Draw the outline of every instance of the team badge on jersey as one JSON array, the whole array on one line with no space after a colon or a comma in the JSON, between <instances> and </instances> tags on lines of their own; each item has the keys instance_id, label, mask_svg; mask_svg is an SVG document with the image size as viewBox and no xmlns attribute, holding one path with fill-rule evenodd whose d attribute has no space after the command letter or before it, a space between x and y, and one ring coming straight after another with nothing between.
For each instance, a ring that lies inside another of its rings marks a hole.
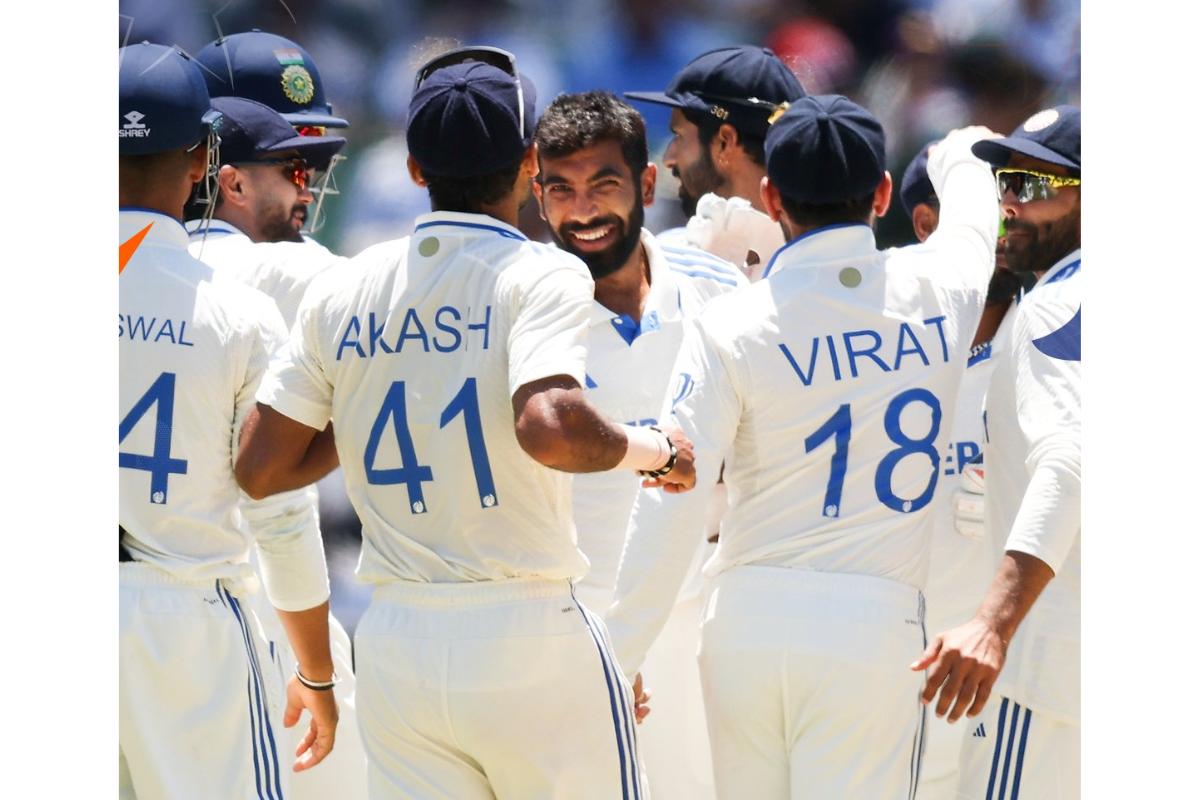
<instances>
[{"instance_id":1,"label":"team badge on jersey","mask_svg":"<svg viewBox=\"0 0 1200 800\"><path fill-rule=\"evenodd\" d=\"M291 64L284 69L281 78L284 93L289 100L300 105L306 104L312 100L315 90L313 79L305 67L297 64Z\"/></svg>"}]
</instances>

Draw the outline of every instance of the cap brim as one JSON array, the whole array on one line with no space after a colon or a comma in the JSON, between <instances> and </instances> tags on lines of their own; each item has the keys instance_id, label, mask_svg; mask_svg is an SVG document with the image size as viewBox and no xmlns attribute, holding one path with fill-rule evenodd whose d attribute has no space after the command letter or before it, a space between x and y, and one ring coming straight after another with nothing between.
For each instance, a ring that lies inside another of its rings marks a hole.
<instances>
[{"instance_id":1,"label":"cap brim","mask_svg":"<svg viewBox=\"0 0 1200 800\"><path fill-rule=\"evenodd\" d=\"M662 92L623 92L624 97L638 101L683 108L688 107L681 101L673 98Z\"/></svg>"},{"instance_id":2,"label":"cap brim","mask_svg":"<svg viewBox=\"0 0 1200 800\"><path fill-rule=\"evenodd\" d=\"M310 136L296 136L259 151L260 155L278 153L295 150L311 165L320 165L327 164L345 145L347 140L341 137L329 136L316 137Z\"/></svg>"},{"instance_id":3,"label":"cap brim","mask_svg":"<svg viewBox=\"0 0 1200 800\"><path fill-rule=\"evenodd\" d=\"M314 111L309 112L285 113L281 115L293 126L300 125L322 126L334 128L350 128L348 121L339 117Z\"/></svg>"},{"instance_id":4,"label":"cap brim","mask_svg":"<svg viewBox=\"0 0 1200 800\"><path fill-rule=\"evenodd\" d=\"M1001 167L1006 166L1014 153L1020 154L1079 172L1081 171L1081 165L1040 144L1027 139L1007 137L998 139L989 139L976 142L972 147L973 154L994 166Z\"/></svg>"}]
</instances>

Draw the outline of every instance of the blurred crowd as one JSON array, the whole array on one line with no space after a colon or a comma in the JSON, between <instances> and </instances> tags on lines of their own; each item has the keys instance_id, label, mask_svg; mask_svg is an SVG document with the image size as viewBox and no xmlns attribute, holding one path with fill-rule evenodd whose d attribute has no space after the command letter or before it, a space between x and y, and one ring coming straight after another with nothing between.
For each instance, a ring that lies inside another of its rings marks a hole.
<instances>
[{"instance_id":1,"label":"blurred crowd","mask_svg":"<svg viewBox=\"0 0 1200 800\"><path fill-rule=\"evenodd\" d=\"M925 143L967 123L1007 132L1039 108L1080 101L1080 7L1074 0L543 0L120 0L120 44L145 40L178 46L192 54L220 35L260 28L300 42L317 62L333 112L349 120L347 158L334 175L340 194L325 205L328 219L318 238L338 253L351 257L373 243L408 234L413 218L429 209L427 194L407 179L403 130L415 67L430 53L451 43L495 45L517 54L519 69L537 85L539 112L560 92L662 90L678 69L706 49L740 43L760 43L773 49L795 72L809 94L843 93L871 110L886 127L889 166L896 180L910 159ZM344 496L340 471L321 482L322 518L334 588L334 611L351 633L368 596L351 578L358 547L359 526ZM646 226L654 232L684 223L673 175L660 168L657 201L647 209ZM659 161L670 137L667 109L642 104L654 158ZM903 213L892 213L878 221L879 246L912 243L912 226ZM523 214L522 227L532 238L550 239L532 203Z\"/></svg>"}]
</instances>

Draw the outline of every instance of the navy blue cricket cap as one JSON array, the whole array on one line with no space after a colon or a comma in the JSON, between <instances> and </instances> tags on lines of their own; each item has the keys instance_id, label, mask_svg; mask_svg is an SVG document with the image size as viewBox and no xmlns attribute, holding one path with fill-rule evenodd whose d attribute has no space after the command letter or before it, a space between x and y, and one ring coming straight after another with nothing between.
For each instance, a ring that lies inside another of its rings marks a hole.
<instances>
[{"instance_id":1,"label":"navy blue cricket cap","mask_svg":"<svg viewBox=\"0 0 1200 800\"><path fill-rule=\"evenodd\" d=\"M721 122L730 124L740 131L759 136L765 136L771 124L773 115L779 105L796 101L806 95L801 82L770 48L747 45L712 49L693 59L676 74L663 92L636 91L623 93L630 99L682 108L710 115Z\"/></svg>"},{"instance_id":2,"label":"navy blue cricket cap","mask_svg":"<svg viewBox=\"0 0 1200 800\"><path fill-rule=\"evenodd\" d=\"M520 92L515 78L494 66L477 61L468 61L438 69L417 87L410 102L407 129L408 150L424 172L440 177L467 177L494 173L517 162L532 141L536 95L534 85L525 75L520 75ZM524 101L524 130L521 129L519 97Z\"/></svg>"},{"instance_id":3,"label":"navy blue cricket cap","mask_svg":"<svg viewBox=\"0 0 1200 800\"><path fill-rule=\"evenodd\" d=\"M333 115L331 106L326 100L320 73L308 52L287 38L255 29L247 32L233 34L209 43L197 53L196 59L202 66L211 97L236 96L255 100L276 110L292 125L308 125L344 128L350 125L345 119Z\"/></svg>"},{"instance_id":4,"label":"navy blue cricket cap","mask_svg":"<svg viewBox=\"0 0 1200 800\"><path fill-rule=\"evenodd\" d=\"M289 122L274 109L252 100L239 97L221 97L212 99L212 105L221 115L215 124L221 141L219 155L222 164L233 164L268 159L285 152L295 151L311 166L321 169L327 167L333 156L345 146L346 139L334 136L300 136Z\"/></svg>"},{"instance_id":5,"label":"navy blue cricket cap","mask_svg":"<svg viewBox=\"0 0 1200 800\"><path fill-rule=\"evenodd\" d=\"M200 69L193 60L174 48L146 42L119 49L119 154L124 155L145 155L189 147L206 138L216 115L211 109L209 96Z\"/></svg>"},{"instance_id":6,"label":"navy blue cricket cap","mask_svg":"<svg viewBox=\"0 0 1200 800\"><path fill-rule=\"evenodd\" d=\"M1073 177L1081 177L1081 111L1077 106L1061 105L1036 113L1019 126L1010 136L1004 138L983 140L974 144L971 150L975 155L995 167L1006 166L1014 152L1066 168Z\"/></svg>"},{"instance_id":7,"label":"navy blue cricket cap","mask_svg":"<svg viewBox=\"0 0 1200 800\"><path fill-rule=\"evenodd\" d=\"M770 179L784 195L798 202L817 204L836 204L859 198L876 189L885 172L885 134L879 121L865 109L841 95L817 95L803 98L793 103L785 114L771 126L765 141L766 169Z\"/></svg>"},{"instance_id":8,"label":"navy blue cricket cap","mask_svg":"<svg viewBox=\"0 0 1200 800\"><path fill-rule=\"evenodd\" d=\"M923 146L904 171L899 190L900 198L908 216L912 216L913 211L918 204L927 203L937 196L928 174L928 158L930 149L941 140L934 140Z\"/></svg>"}]
</instances>

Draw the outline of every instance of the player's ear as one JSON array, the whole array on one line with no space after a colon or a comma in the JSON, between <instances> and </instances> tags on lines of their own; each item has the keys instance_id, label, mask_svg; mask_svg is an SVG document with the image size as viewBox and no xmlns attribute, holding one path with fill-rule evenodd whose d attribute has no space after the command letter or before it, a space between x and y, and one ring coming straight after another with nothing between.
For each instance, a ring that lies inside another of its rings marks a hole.
<instances>
[{"instance_id":1,"label":"player's ear","mask_svg":"<svg viewBox=\"0 0 1200 800\"><path fill-rule=\"evenodd\" d=\"M763 176L760 186L760 192L764 207L768 215L773 222L779 222L783 212L783 208L780 193L777 187L773 184L768 176Z\"/></svg>"},{"instance_id":2,"label":"player's ear","mask_svg":"<svg viewBox=\"0 0 1200 800\"><path fill-rule=\"evenodd\" d=\"M230 202L240 206L244 204L246 195L244 175L234 166L226 164L220 167L218 174L218 180L219 194L225 202Z\"/></svg>"},{"instance_id":3,"label":"player's ear","mask_svg":"<svg viewBox=\"0 0 1200 800\"><path fill-rule=\"evenodd\" d=\"M407 166L410 176L415 184L419 187L423 187L427 186L427 182L424 178L420 167L410 152L407 158Z\"/></svg>"},{"instance_id":4,"label":"player's ear","mask_svg":"<svg viewBox=\"0 0 1200 800\"><path fill-rule=\"evenodd\" d=\"M734 151L740 143L740 138L737 130L731 124L725 123L719 127L710 144L713 163L723 169L728 169L730 160L733 156Z\"/></svg>"},{"instance_id":5,"label":"player's ear","mask_svg":"<svg viewBox=\"0 0 1200 800\"><path fill-rule=\"evenodd\" d=\"M544 188L541 182L536 179L532 181L532 190L538 205L539 214L542 219L548 223L549 221L546 215L544 203Z\"/></svg>"},{"instance_id":6,"label":"player's ear","mask_svg":"<svg viewBox=\"0 0 1200 800\"><path fill-rule=\"evenodd\" d=\"M876 217L884 217L890 206L893 188L893 184L890 172L885 170L882 178L875 191L872 206L872 210Z\"/></svg>"},{"instance_id":7,"label":"player's ear","mask_svg":"<svg viewBox=\"0 0 1200 800\"><path fill-rule=\"evenodd\" d=\"M202 180L207 172L209 151L207 146L201 146L196 148L187 154L188 174L190 181L194 184Z\"/></svg>"},{"instance_id":8,"label":"player's ear","mask_svg":"<svg viewBox=\"0 0 1200 800\"><path fill-rule=\"evenodd\" d=\"M919 203L913 208L912 219L914 232L919 242L925 242L937 227L939 215L937 209L926 203Z\"/></svg>"},{"instance_id":9,"label":"player's ear","mask_svg":"<svg viewBox=\"0 0 1200 800\"><path fill-rule=\"evenodd\" d=\"M640 189L642 196L642 201L644 206L649 206L653 204L655 197L655 189L657 177L657 165L653 162L649 162L642 172L640 180Z\"/></svg>"},{"instance_id":10,"label":"player's ear","mask_svg":"<svg viewBox=\"0 0 1200 800\"><path fill-rule=\"evenodd\" d=\"M522 160L521 171L527 173L528 179L535 179L540 173L540 167L537 147L536 143L532 143L526 150Z\"/></svg>"}]
</instances>

